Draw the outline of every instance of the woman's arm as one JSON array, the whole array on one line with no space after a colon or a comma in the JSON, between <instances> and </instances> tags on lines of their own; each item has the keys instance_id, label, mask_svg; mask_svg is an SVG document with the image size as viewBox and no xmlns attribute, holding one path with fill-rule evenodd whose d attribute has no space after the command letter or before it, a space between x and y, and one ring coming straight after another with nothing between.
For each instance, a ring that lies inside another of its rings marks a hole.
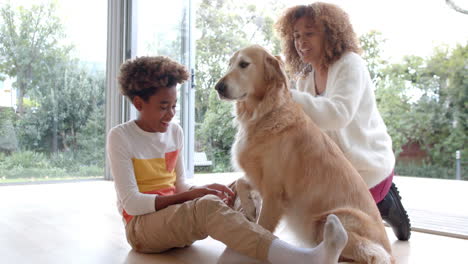
<instances>
[{"instance_id":1,"label":"woman's arm","mask_svg":"<svg viewBox=\"0 0 468 264\"><path fill-rule=\"evenodd\" d=\"M294 101L300 104L307 115L321 128L327 130L337 130L345 127L353 120L361 100L365 93L367 83L368 73L364 63L354 55L353 57L347 58L343 61L329 69L330 73L328 82L329 84L326 89L327 96L315 97L309 93L296 90L291 90Z\"/></svg>"}]
</instances>

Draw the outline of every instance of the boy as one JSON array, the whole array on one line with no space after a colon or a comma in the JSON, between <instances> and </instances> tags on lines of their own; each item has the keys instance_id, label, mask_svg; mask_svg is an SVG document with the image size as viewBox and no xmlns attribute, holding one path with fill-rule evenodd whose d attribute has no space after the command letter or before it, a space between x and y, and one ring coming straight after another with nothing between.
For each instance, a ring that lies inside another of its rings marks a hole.
<instances>
[{"instance_id":1,"label":"boy","mask_svg":"<svg viewBox=\"0 0 468 264\"><path fill-rule=\"evenodd\" d=\"M235 258L238 262L253 258L273 263L336 263L341 252L347 241L347 235L337 217L332 214L328 217L324 234L324 241L315 248L297 248L277 238L265 229L249 221L240 213L230 208L235 195L228 187L218 184L212 184L200 187L190 187L184 182L185 174L182 155L183 137L181 126L170 122L174 116L177 99L177 85L187 80L189 75L185 67L167 57L140 57L126 62L121 66L119 81L122 94L128 97L140 114L138 118L112 128L107 137L107 153L116 188L118 209L123 218L128 242L137 252L152 253L162 252L175 247L184 247L209 236L226 244L230 249L223 254L223 261Z\"/></svg>"}]
</instances>

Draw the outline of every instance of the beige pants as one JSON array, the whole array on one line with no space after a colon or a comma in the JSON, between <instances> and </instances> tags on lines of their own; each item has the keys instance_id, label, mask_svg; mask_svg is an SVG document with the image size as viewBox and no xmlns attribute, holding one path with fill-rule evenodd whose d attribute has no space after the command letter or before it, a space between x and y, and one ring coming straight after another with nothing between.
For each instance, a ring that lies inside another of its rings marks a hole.
<instances>
[{"instance_id":1,"label":"beige pants","mask_svg":"<svg viewBox=\"0 0 468 264\"><path fill-rule=\"evenodd\" d=\"M226 205L217 197L213 195L207 195L201 198L181 204L173 205L156 212L144 215L134 217L126 226L126 230L127 240L134 250L144 253L157 253L165 251L172 248L189 246L197 240L205 239L208 235L222 242L229 247L240 253L263 261L267 260L268 252L270 246L272 242L276 237L268 231L264 229L260 226L247 220L241 213L232 209Z\"/></svg>"}]
</instances>

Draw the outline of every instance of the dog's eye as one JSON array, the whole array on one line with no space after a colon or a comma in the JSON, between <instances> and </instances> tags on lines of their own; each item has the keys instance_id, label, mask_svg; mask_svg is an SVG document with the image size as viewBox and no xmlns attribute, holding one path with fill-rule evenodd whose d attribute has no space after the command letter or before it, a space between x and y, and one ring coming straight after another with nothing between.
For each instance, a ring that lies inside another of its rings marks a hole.
<instances>
[{"instance_id":1,"label":"dog's eye","mask_svg":"<svg viewBox=\"0 0 468 264\"><path fill-rule=\"evenodd\" d=\"M243 61L239 63L239 66L242 68L246 68L250 63Z\"/></svg>"}]
</instances>

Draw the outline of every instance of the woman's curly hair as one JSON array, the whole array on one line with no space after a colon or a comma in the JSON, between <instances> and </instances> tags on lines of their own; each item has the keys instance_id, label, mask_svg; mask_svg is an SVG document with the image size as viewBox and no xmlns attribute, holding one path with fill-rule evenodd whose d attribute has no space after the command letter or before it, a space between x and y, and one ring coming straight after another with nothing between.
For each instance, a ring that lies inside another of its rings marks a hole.
<instances>
[{"instance_id":1,"label":"woman's curly hair","mask_svg":"<svg viewBox=\"0 0 468 264\"><path fill-rule=\"evenodd\" d=\"M336 61L346 52L351 51L360 54L361 51L357 37L350 22L349 18L346 12L336 5L322 2L316 2L309 5L300 5L288 8L275 24L275 27L279 34L287 66L287 70L295 76L301 75L305 77L312 69L311 65L303 62L296 50L293 36L294 26L297 21L303 17L307 17L313 24L321 26L324 33L324 52L321 63L321 67L327 68Z\"/></svg>"},{"instance_id":2,"label":"woman's curly hair","mask_svg":"<svg viewBox=\"0 0 468 264\"><path fill-rule=\"evenodd\" d=\"M121 93L132 101L135 96L141 97L144 101L148 101L149 97L155 94L160 88L173 86L184 82L189 78L189 74L186 68L179 63L165 56L158 56L152 57L148 56L144 56L129 60L121 65L119 79Z\"/></svg>"}]
</instances>

